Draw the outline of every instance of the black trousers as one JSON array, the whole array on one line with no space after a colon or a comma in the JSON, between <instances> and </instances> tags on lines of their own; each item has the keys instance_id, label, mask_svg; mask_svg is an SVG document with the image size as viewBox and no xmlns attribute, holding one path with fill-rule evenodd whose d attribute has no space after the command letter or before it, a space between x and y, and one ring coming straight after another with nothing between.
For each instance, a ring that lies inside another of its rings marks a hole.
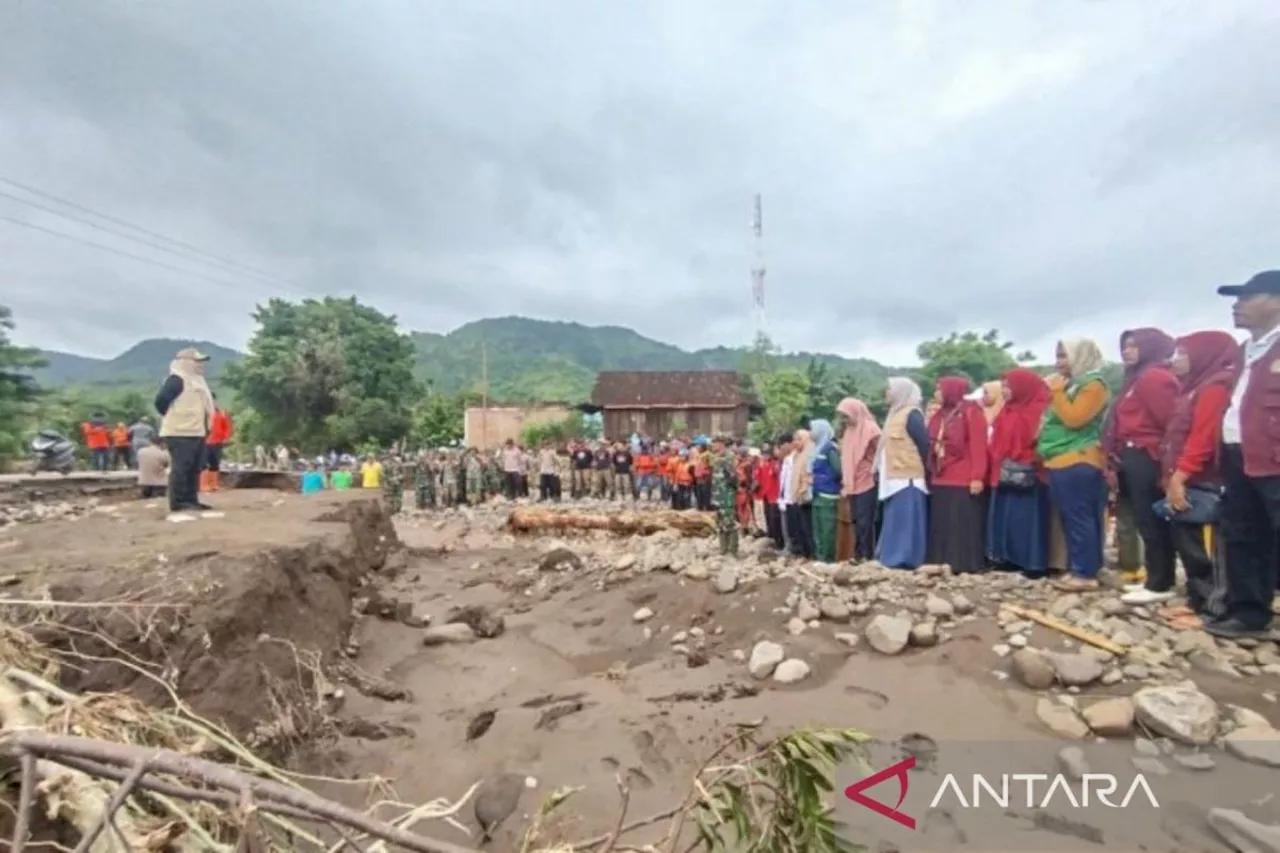
<instances>
[{"instance_id":1,"label":"black trousers","mask_svg":"<svg viewBox=\"0 0 1280 853\"><path fill-rule=\"evenodd\" d=\"M688 485L678 485L673 488L671 496L672 508L676 510L686 510L690 509L692 504L691 499L692 487Z\"/></svg>"},{"instance_id":2,"label":"black trousers","mask_svg":"<svg viewBox=\"0 0 1280 853\"><path fill-rule=\"evenodd\" d=\"M876 513L878 506L878 493L875 487L864 492L852 495L848 498L855 530L854 560L864 561L873 559L875 554L876 528Z\"/></svg>"},{"instance_id":3,"label":"black trousers","mask_svg":"<svg viewBox=\"0 0 1280 853\"><path fill-rule=\"evenodd\" d=\"M520 483L521 475L517 472L504 472L503 475L505 497L510 500L516 499L520 494Z\"/></svg>"},{"instance_id":4,"label":"black trousers","mask_svg":"<svg viewBox=\"0 0 1280 853\"><path fill-rule=\"evenodd\" d=\"M709 511L712 507L711 483L709 479L696 480L693 488L697 509L703 511Z\"/></svg>"},{"instance_id":5,"label":"black trousers","mask_svg":"<svg viewBox=\"0 0 1280 853\"><path fill-rule=\"evenodd\" d=\"M144 485L140 487L140 497L145 500L164 496L166 492L166 486L148 485Z\"/></svg>"},{"instance_id":6,"label":"black trousers","mask_svg":"<svg viewBox=\"0 0 1280 853\"><path fill-rule=\"evenodd\" d=\"M199 475L203 465L204 445L204 437L166 437L166 446L170 455L170 465L168 491L170 511L178 511L199 508L198 492Z\"/></svg>"},{"instance_id":7,"label":"black trousers","mask_svg":"<svg viewBox=\"0 0 1280 853\"><path fill-rule=\"evenodd\" d=\"M796 556L812 559L815 555L812 522L812 504L792 504L786 508L786 523L791 545L791 552Z\"/></svg>"},{"instance_id":8,"label":"black trousers","mask_svg":"<svg viewBox=\"0 0 1280 853\"><path fill-rule=\"evenodd\" d=\"M777 504L766 501L763 504L766 532L767 536L771 539L777 548L782 549L785 545L782 514Z\"/></svg>"},{"instance_id":9,"label":"black trousers","mask_svg":"<svg viewBox=\"0 0 1280 853\"><path fill-rule=\"evenodd\" d=\"M1170 525L1175 550L1184 567L1187 580L1187 605L1196 612L1210 618L1220 617L1226 590L1225 579L1221 570L1225 564L1218 556L1222 550L1216 543L1218 532L1216 527L1175 523ZM1206 548L1206 531L1216 539L1213 548Z\"/></svg>"},{"instance_id":10,"label":"black trousers","mask_svg":"<svg viewBox=\"0 0 1280 853\"><path fill-rule=\"evenodd\" d=\"M208 471L219 472L224 448L224 445L206 445L206 451L203 459L204 463L203 468Z\"/></svg>"},{"instance_id":11,"label":"black trousers","mask_svg":"<svg viewBox=\"0 0 1280 853\"><path fill-rule=\"evenodd\" d=\"M1159 464L1144 450L1134 447L1126 447L1121 451L1118 481L1119 499L1129 503L1143 545L1147 578L1145 584L1147 589L1156 592L1166 592L1172 590L1176 582L1174 546L1170 524L1156 515L1152 508L1153 504L1164 498Z\"/></svg>"},{"instance_id":12,"label":"black trousers","mask_svg":"<svg viewBox=\"0 0 1280 853\"><path fill-rule=\"evenodd\" d=\"M552 500L555 496L555 484L556 476L552 474L540 474L539 479L539 498L543 501Z\"/></svg>"},{"instance_id":13,"label":"black trousers","mask_svg":"<svg viewBox=\"0 0 1280 853\"><path fill-rule=\"evenodd\" d=\"M1226 594L1223 618L1236 619L1250 630L1266 630L1272 622L1272 604L1280 571L1280 539L1280 477L1250 477L1244 472L1240 445L1221 445L1220 461L1225 485L1220 528L1225 561Z\"/></svg>"}]
</instances>

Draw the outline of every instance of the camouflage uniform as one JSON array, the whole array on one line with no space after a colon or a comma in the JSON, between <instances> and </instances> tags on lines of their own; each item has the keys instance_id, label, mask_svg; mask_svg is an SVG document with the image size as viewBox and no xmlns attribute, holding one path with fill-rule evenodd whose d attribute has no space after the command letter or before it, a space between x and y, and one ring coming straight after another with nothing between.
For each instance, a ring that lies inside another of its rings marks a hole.
<instances>
[{"instance_id":1,"label":"camouflage uniform","mask_svg":"<svg viewBox=\"0 0 1280 853\"><path fill-rule=\"evenodd\" d=\"M458 491L458 464L452 457L446 457L441 466L441 502L443 506L450 507L457 505Z\"/></svg>"},{"instance_id":2,"label":"camouflage uniform","mask_svg":"<svg viewBox=\"0 0 1280 853\"><path fill-rule=\"evenodd\" d=\"M483 501L483 478L484 472L481 460L476 454L469 454L464 461L465 475L466 501L471 505L477 505Z\"/></svg>"},{"instance_id":3,"label":"camouflage uniform","mask_svg":"<svg viewBox=\"0 0 1280 853\"><path fill-rule=\"evenodd\" d=\"M495 457L490 457L485 462L483 472L483 478L484 498L486 499L502 492L503 476L500 465Z\"/></svg>"},{"instance_id":4,"label":"camouflage uniform","mask_svg":"<svg viewBox=\"0 0 1280 853\"><path fill-rule=\"evenodd\" d=\"M437 473L434 461L425 455L421 455L415 463L414 474L415 503L417 510L424 510L428 508L435 508L437 499L436 486L436 479Z\"/></svg>"},{"instance_id":5,"label":"camouflage uniform","mask_svg":"<svg viewBox=\"0 0 1280 853\"><path fill-rule=\"evenodd\" d=\"M735 457L727 451L722 451L711 460L712 478L711 484L713 499L716 505L717 530L721 554L738 555L738 524L736 513L737 466Z\"/></svg>"},{"instance_id":6,"label":"camouflage uniform","mask_svg":"<svg viewBox=\"0 0 1280 853\"><path fill-rule=\"evenodd\" d=\"M390 513L395 514L401 511L403 502L404 484L404 476L403 465L399 459L393 458L387 461L384 466L382 485L384 501Z\"/></svg>"}]
</instances>

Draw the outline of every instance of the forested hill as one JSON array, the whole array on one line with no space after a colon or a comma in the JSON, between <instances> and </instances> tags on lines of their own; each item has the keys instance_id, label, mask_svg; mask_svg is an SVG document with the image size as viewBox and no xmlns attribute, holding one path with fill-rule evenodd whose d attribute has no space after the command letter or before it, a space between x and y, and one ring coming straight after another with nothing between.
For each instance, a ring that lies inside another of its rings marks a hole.
<instances>
[{"instance_id":1,"label":"forested hill","mask_svg":"<svg viewBox=\"0 0 1280 853\"><path fill-rule=\"evenodd\" d=\"M743 369L749 359L748 349L719 347L690 352L643 336L629 328L613 326L590 327L576 323L536 320L515 316L474 321L445 334L417 332L411 334L419 357L418 373L437 389L449 393L480 388L486 363L491 396L497 400L579 402L589 395L596 373L603 370L660 370ZM240 357L235 351L209 342L148 338L113 359L99 359L52 351L42 353L50 365L37 372L37 379L45 386L151 384L164 375L176 350L193 345L213 356L209 374L216 379L226 364ZM803 367L813 359L828 365L831 371L874 383L887 375L887 368L873 361L822 354L797 353L780 357L783 362Z\"/></svg>"}]
</instances>

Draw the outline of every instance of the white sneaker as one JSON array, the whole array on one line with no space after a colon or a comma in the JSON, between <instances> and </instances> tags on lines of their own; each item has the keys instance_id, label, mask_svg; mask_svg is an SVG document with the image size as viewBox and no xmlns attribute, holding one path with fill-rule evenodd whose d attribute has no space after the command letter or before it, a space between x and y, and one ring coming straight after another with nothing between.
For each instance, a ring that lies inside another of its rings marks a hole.
<instances>
[{"instance_id":1,"label":"white sneaker","mask_svg":"<svg viewBox=\"0 0 1280 853\"><path fill-rule=\"evenodd\" d=\"M1133 605L1143 605L1160 603L1170 601L1175 597L1173 592L1156 592L1144 588L1139 590L1131 592L1127 592L1121 598L1122 603Z\"/></svg>"},{"instance_id":2,"label":"white sneaker","mask_svg":"<svg viewBox=\"0 0 1280 853\"><path fill-rule=\"evenodd\" d=\"M1132 584L1125 584L1123 587L1123 593L1133 593L1145 590L1145 584L1141 583L1136 583Z\"/></svg>"}]
</instances>

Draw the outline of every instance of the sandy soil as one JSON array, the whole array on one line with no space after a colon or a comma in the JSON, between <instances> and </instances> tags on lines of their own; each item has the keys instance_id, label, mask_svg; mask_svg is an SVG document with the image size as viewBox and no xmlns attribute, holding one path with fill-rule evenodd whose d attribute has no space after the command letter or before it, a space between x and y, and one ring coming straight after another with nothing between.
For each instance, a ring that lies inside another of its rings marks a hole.
<instances>
[{"instance_id":1,"label":"sandy soil","mask_svg":"<svg viewBox=\"0 0 1280 853\"><path fill-rule=\"evenodd\" d=\"M283 753L319 772L388 777L404 802L457 796L479 780L510 772L536 780L488 849L514 850L523 821L555 787L582 786L549 828L569 840L610 829L618 812L617 775L630 780L632 819L670 808L686 791L692 774L736 723L759 723L762 736L808 725L851 727L886 741L921 732L939 744L1000 743L1041 748L1050 761L1063 744L1036 717L1037 694L1007 677L1008 663L991 650L1003 636L977 586L978 614L948 624L941 644L890 657L837 639L837 632L860 633L875 611L789 634L797 578L791 566L722 594L708 580L668 571L610 570L615 557L655 546L597 535L562 543L585 558L586 568L548 573L536 567L549 541L511 536L499 529L500 512L405 514L391 527L376 498L356 493L308 498L266 490L243 490L214 496L225 516L176 525L163 520L163 506L135 502L100 507L81 519L14 525L0 532L0 574L17 578L7 597L126 605L48 611L48 641L90 657L114 653L85 632L103 634L158 673L175 675L178 689L195 707L245 733L278 715L272 692L280 682L301 679L298 650L323 653L330 669L348 655L373 680L407 689L409 695L392 702L356 688L322 711L363 724L358 733ZM438 625L466 605L482 606L505 618L505 632L493 638L425 647L420 618ZM1200 673L1195 678L1216 699L1249 707L1277 724L1275 677L1242 678ZM796 685L752 677L742 659L760 639L774 640L813 669ZM67 686L82 690L131 688L160 701L161 693L126 667L87 661ZM1199 805L1147 849L1228 850L1203 830ZM1072 645L1055 633L1038 627L1028 635L1032 646L1061 649ZM947 824L917 849L952 849L958 829ZM871 818L859 837L908 850ZM687 656L677 648L681 633L703 634L705 655ZM456 843L474 845L478 838L438 824L429 831ZM1085 689L1091 697L1132 693L1140 682ZM468 728L483 712L494 712L491 727L469 741ZM1124 826L1107 827L1109 847L1123 850ZM321 792L352 800L352 786L331 785ZM1200 782L1208 806L1215 782ZM641 607L655 614L641 623L633 617ZM647 841L643 831L627 838L632 845ZM459 816L474 826L469 807Z\"/></svg>"}]
</instances>

